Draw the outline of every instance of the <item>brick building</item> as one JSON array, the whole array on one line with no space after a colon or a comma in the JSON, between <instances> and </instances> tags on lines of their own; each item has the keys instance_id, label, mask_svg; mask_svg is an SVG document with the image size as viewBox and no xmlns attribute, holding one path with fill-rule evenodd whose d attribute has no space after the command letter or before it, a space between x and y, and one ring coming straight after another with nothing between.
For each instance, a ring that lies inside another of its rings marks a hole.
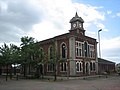
<instances>
[{"instance_id":1,"label":"brick building","mask_svg":"<svg viewBox=\"0 0 120 90\"><path fill-rule=\"evenodd\" d=\"M53 56L55 55L56 56L55 61L56 59L56 66L57 72L56 74L60 76L61 75L77 76L88 75L96 74L97 70L97 66L96 62L97 56L97 44L96 39L93 38L85 35L84 25L84 20L80 17L79 17L77 13L76 14L70 21L71 27L68 33L63 34L46 40L41 41L38 43L40 46L42 51L47 54L48 57L47 58L49 62L52 62L53 60ZM54 69L54 63L45 63L47 64L42 65L42 71L44 75L53 75ZM55 51L54 55L53 55L53 51Z\"/></svg>"},{"instance_id":2,"label":"brick building","mask_svg":"<svg viewBox=\"0 0 120 90\"><path fill-rule=\"evenodd\" d=\"M110 61L105 59L99 58L98 59L98 74L104 74L106 72L110 74L110 73L114 73L115 71L115 62Z\"/></svg>"}]
</instances>

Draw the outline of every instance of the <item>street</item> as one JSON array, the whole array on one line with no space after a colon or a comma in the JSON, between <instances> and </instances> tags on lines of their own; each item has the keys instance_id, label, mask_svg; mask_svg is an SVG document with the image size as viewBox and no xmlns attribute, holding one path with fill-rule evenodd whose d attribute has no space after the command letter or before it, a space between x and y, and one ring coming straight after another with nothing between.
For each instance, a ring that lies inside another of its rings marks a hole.
<instances>
[{"instance_id":1,"label":"street","mask_svg":"<svg viewBox=\"0 0 120 90\"><path fill-rule=\"evenodd\" d=\"M26 79L28 80L24 79L19 79L18 81L16 80L8 80L6 83L5 79L1 79L0 84L0 90L120 90L120 76L108 76L108 78L104 77L98 78L100 77L94 78L88 78L84 80L85 79L81 79L67 80L59 80L55 82L54 81L44 80L30 79L32 80Z\"/></svg>"}]
</instances>

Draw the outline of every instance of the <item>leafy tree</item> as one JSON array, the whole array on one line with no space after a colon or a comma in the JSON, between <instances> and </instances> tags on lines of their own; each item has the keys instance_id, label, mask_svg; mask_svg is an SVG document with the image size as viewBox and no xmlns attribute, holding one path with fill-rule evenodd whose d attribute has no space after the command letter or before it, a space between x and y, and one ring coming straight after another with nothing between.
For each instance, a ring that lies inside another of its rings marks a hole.
<instances>
[{"instance_id":1,"label":"leafy tree","mask_svg":"<svg viewBox=\"0 0 120 90\"><path fill-rule=\"evenodd\" d=\"M8 45L4 43L5 44L1 46L0 49L1 56L3 61L3 65L6 66L6 80L7 82L8 72L8 67L11 67L11 51Z\"/></svg>"},{"instance_id":2,"label":"leafy tree","mask_svg":"<svg viewBox=\"0 0 120 90\"><path fill-rule=\"evenodd\" d=\"M29 75L30 73L30 64L32 63L33 59L32 55L33 51L34 39L34 38L26 36L24 37L22 37L21 40L22 44L21 45L21 52L22 60L23 58L22 64L24 68L24 76L26 76L27 68L27 64L29 67Z\"/></svg>"},{"instance_id":3,"label":"leafy tree","mask_svg":"<svg viewBox=\"0 0 120 90\"><path fill-rule=\"evenodd\" d=\"M14 75L16 75L16 69L15 65L21 64L21 57L20 48L13 44L10 44L11 54L12 63L14 66Z\"/></svg>"},{"instance_id":4,"label":"leafy tree","mask_svg":"<svg viewBox=\"0 0 120 90\"><path fill-rule=\"evenodd\" d=\"M0 76L2 73L2 67L4 63L4 61L0 52Z\"/></svg>"},{"instance_id":5,"label":"leafy tree","mask_svg":"<svg viewBox=\"0 0 120 90\"><path fill-rule=\"evenodd\" d=\"M22 64L24 67L24 77L26 74L26 70L28 65L28 74L31 74L30 66L31 68L31 66L37 69L36 72L39 78L39 72L38 72L40 68L40 67L44 62L44 58L45 60L44 56L45 56L43 52L42 47L41 49L39 43L34 41L34 38L26 36L24 37L22 37L21 40L22 44L21 45L21 54L23 59L23 63Z\"/></svg>"},{"instance_id":6,"label":"leafy tree","mask_svg":"<svg viewBox=\"0 0 120 90\"><path fill-rule=\"evenodd\" d=\"M56 40L53 40L52 45L53 49L52 47L52 52L51 56L52 54L52 59L47 61L49 62L48 63L53 65L54 75L54 81L58 80L57 79L57 68L59 56L57 52L56 45L55 44ZM50 55L49 59L51 57Z\"/></svg>"},{"instance_id":7,"label":"leafy tree","mask_svg":"<svg viewBox=\"0 0 120 90\"><path fill-rule=\"evenodd\" d=\"M0 55L1 59L1 65L6 67L7 68L6 73L7 74L6 76L6 80L7 82L8 71L8 67L10 71L9 70L10 74L10 78L12 78L12 64L18 63L19 57L20 56L19 51L19 47L15 46L17 45L11 44L8 46L8 45L4 43L5 44L0 47L0 49L1 57Z\"/></svg>"}]
</instances>

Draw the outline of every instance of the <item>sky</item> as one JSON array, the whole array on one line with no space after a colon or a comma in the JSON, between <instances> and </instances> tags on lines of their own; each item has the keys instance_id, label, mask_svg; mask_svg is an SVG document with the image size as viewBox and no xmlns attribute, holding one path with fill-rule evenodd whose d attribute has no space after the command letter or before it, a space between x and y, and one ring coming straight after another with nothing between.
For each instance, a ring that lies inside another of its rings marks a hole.
<instances>
[{"instance_id":1,"label":"sky","mask_svg":"<svg viewBox=\"0 0 120 90\"><path fill-rule=\"evenodd\" d=\"M3 45L3 43L7 43L8 44L12 43L16 45L20 45L20 38L24 36L27 36L35 38L38 41L44 40L61 34L67 33L70 29L70 24L69 22L72 17L74 17L77 11L78 15L84 19L84 28L86 31L86 35L94 38L98 40L98 30L103 29L100 33L100 38L101 46L100 44L101 50L101 57L108 60L118 63L120 63L120 4L120 0L0 0L0 45Z\"/></svg>"}]
</instances>

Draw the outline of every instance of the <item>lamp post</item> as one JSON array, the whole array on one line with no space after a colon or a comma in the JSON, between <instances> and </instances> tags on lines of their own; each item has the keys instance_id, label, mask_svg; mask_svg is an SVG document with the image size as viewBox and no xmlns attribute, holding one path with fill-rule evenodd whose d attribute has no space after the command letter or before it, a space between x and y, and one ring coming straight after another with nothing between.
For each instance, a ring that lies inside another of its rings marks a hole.
<instances>
[{"instance_id":1,"label":"lamp post","mask_svg":"<svg viewBox=\"0 0 120 90\"><path fill-rule=\"evenodd\" d=\"M100 44L100 31L102 31L102 29L101 29L99 30L98 31L98 36L99 48L99 56L101 59L101 55Z\"/></svg>"}]
</instances>

